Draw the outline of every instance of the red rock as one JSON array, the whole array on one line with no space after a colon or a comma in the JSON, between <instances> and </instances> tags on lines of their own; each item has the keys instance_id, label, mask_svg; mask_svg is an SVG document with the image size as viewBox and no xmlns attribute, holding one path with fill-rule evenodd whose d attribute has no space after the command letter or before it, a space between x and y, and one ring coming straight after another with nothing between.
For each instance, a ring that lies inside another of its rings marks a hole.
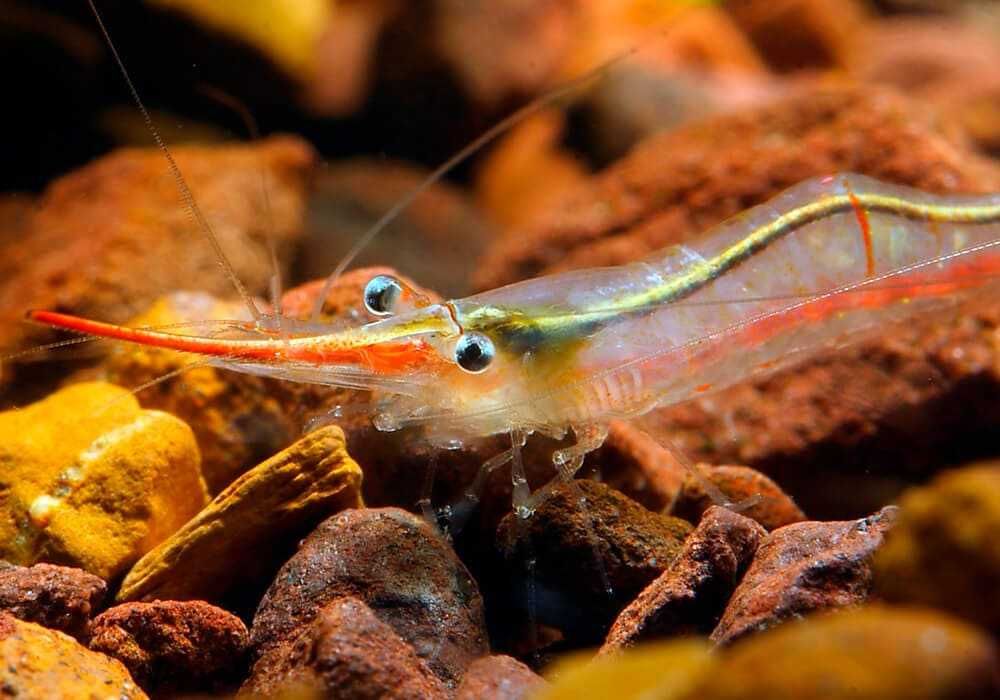
<instances>
[{"instance_id":1,"label":"red rock","mask_svg":"<svg viewBox=\"0 0 1000 700\"><path fill-rule=\"evenodd\" d=\"M890 506L870 517L855 521L798 523L777 529L761 542L750 568L735 591L710 639L718 643L728 644L746 635L772 627L787 619L798 617L820 610L859 604L867 600L872 584L871 559L895 519L896 509Z\"/></svg>"},{"instance_id":2,"label":"red rock","mask_svg":"<svg viewBox=\"0 0 1000 700\"><path fill-rule=\"evenodd\" d=\"M357 596L366 602L378 617L396 630L439 677L451 686L457 684L469 663L488 652L483 604L475 582L446 542L423 519L396 508L348 510L326 520L304 540L298 552L284 565L258 607L251 630L251 644L257 659L309 623L326 603L342 596Z\"/></svg>"},{"instance_id":3,"label":"red rock","mask_svg":"<svg viewBox=\"0 0 1000 700\"><path fill-rule=\"evenodd\" d=\"M551 494L528 519L519 519L511 512L500 524L496 537L512 571L522 568L527 559L535 562L533 571L524 573L528 590L533 587L547 593L538 597L540 621L561 629L566 636L580 642L590 642L602 638L615 615L647 585L668 568L678 555L684 540L691 531L691 525L683 520L651 512L604 484L584 479L576 479L573 486L562 484L554 488ZM581 494L586 500L586 508L580 506Z\"/></svg>"},{"instance_id":4,"label":"red rock","mask_svg":"<svg viewBox=\"0 0 1000 700\"><path fill-rule=\"evenodd\" d=\"M53 338L51 331L21 323L24 312L32 308L51 309L113 322L123 322L169 289L197 289L211 293L233 295L232 285L220 272L215 256L199 229L193 226L159 149L121 149L49 184L25 225L28 232L3 247L2 256L13 272L0 278L0 347L10 351ZM203 210L210 213L214 228L238 275L251 292L264 291L272 274L265 241L270 237L282 252L301 234L307 187L315 156L308 145L293 137L272 137L255 145L179 146L172 153ZM267 178L268 214L264 215L261 179Z\"/></svg>"},{"instance_id":5,"label":"red rock","mask_svg":"<svg viewBox=\"0 0 1000 700\"><path fill-rule=\"evenodd\" d=\"M724 508L712 506L705 513L697 527L685 541L683 547L672 564L620 613L610 630L600 653L607 654L616 652L640 642L670 635L708 633L716 623L729 597L752 559L759 544L768 534L755 521Z\"/></svg>"},{"instance_id":6,"label":"red rock","mask_svg":"<svg viewBox=\"0 0 1000 700\"><path fill-rule=\"evenodd\" d=\"M359 599L351 597L333 598L320 608L313 619L289 639L269 647L256 663L251 676L241 689L240 697L334 697L344 700L383 698L395 700L436 700L450 697L448 689L406 642Z\"/></svg>"},{"instance_id":7,"label":"red rock","mask_svg":"<svg viewBox=\"0 0 1000 700\"><path fill-rule=\"evenodd\" d=\"M0 562L0 609L22 620L39 624L45 627L63 632L80 640L87 638L91 617L103 603L107 588L106 583L98 577L79 569L42 563L29 567L22 567Z\"/></svg>"},{"instance_id":8,"label":"red rock","mask_svg":"<svg viewBox=\"0 0 1000 700\"><path fill-rule=\"evenodd\" d=\"M737 503L760 497L760 501L740 512L761 524L768 530L773 530L782 526L806 520L806 516L790 496L783 491L774 481L758 471L747 467L697 465L703 476L721 490L730 502ZM690 474L686 474L682 488L670 512L680 517L696 523L706 509L713 505L712 497L706 493L702 483Z\"/></svg>"},{"instance_id":9,"label":"red rock","mask_svg":"<svg viewBox=\"0 0 1000 700\"><path fill-rule=\"evenodd\" d=\"M518 700L529 697L545 685L545 681L528 667L510 656L500 655L491 655L473 662L468 668L455 694L455 700Z\"/></svg>"},{"instance_id":10,"label":"red rock","mask_svg":"<svg viewBox=\"0 0 1000 700\"><path fill-rule=\"evenodd\" d=\"M201 601L157 601L150 603L126 603L111 608L95 618L92 625L90 648L117 659L123 663L137 683L149 692L166 693L221 690L238 679L244 667L248 640L247 630L242 621L230 613Z\"/></svg>"}]
</instances>

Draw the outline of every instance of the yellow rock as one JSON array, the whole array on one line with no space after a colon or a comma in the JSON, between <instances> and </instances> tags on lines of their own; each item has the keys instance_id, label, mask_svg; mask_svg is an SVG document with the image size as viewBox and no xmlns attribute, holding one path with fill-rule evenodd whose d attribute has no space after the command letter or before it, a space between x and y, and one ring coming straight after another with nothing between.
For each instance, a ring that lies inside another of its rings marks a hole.
<instances>
[{"instance_id":1,"label":"yellow rock","mask_svg":"<svg viewBox=\"0 0 1000 700\"><path fill-rule=\"evenodd\" d=\"M812 616L782 625L743 640L721 654L717 666L691 693L689 700L747 700L765 698L772 700L930 700L942 698L998 698L995 673L998 659L996 646L985 632L938 611L872 606Z\"/></svg>"},{"instance_id":2,"label":"yellow rock","mask_svg":"<svg viewBox=\"0 0 1000 700\"><path fill-rule=\"evenodd\" d=\"M874 559L875 584L877 592L885 601L925 605L946 610L1000 634L1000 483L1000 460L943 472L928 485L907 490L900 499L900 515Z\"/></svg>"},{"instance_id":3,"label":"yellow rock","mask_svg":"<svg viewBox=\"0 0 1000 700\"><path fill-rule=\"evenodd\" d=\"M169 414L141 409L129 391L109 384L86 383L70 386L27 408L0 413L0 558L25 565L46 561L77 566L106 579L115 577L182 525L208 501L200 470L200 459L194 436L186 424Z\"/></svg>"},{"instance_id":4,"label":"yellow rock","mask_svg":"<svg viewBox=\"0 0 1000 700\"><path fill-rule=\"evenodd\" d=\"M301 429L301 422L286 413L264 380L205 365L198 356L153 347L121 345L102 362L100 378L122 386L138 386L168 374L183 372L141 393L143 405L165 411L184 420L194 431L201 453L201 470L211 496L215 495L261 458L289 445ZM202 335L220 330L218 326L176 326L180 323L218 319L244 320L249 315L241 303L221 301L206 293L174 292L157 300L149 309L128 322L129 327L172 326L169 332L181 335Z\"/></svg>"},{"instance_id":5,"label":"yellow rock","mask_svg":"<svg viewBox=\"0 0 1000 700\"><path fill-rule=\"evenodd\" d=\"M594 659L592 652L571 655L561 660L545 673L552 683L535 696L531 700L575 700L609 698L624 700L672 700L685 697L701 678L710 671L714 662L709 646L705 641L688 639L644 644L619 654Z\"/></svg>"},{"instance_id":6,"label":"yellow rock","mask_svg":"<svg viewBox=\"0 0 1000 700\"><path fill-rule=\"evenodd\" d=\"M336 426L328 426L307 435L288 448L239 477L194 518L136 564L123 581L118 596L119 601L162 599L194 599L217 600L236 584L253 580L262 572L279 564L273 557L288 554L287 546L304 535L319 521L343 509L363 507L360 492L362 473L360 467L347 455L343 432Z\"/></svg>"},{"instance_id":7,"label":"yellow rock","mask_svg":"<svg viewBox=\"0 0 1000 700\"><path fill-rule=\"evenodd\" d=\"M138 700L147 698L146 694L136 685L121 662L99 653L88 650L68 635L28 622L21 621L6 613L0 612L0 687L4 696L30 700L49 700L53 698L69 698L85 700Z\"/></svg>"},{"instance_id":8,"label":"yellow rock","mask_svg":"<svg viewBox=\"0 0 1000 700\"><path fill-rule=\"evenodd\" d=\"M242 2L220 2L216 0L151 0L152 4L186 13L199 21L235 36L258 48L293 76L305 81L316 72L320 40L333 14L334 4L331 0L246 0Z\"/></svg>"}]
</instances>

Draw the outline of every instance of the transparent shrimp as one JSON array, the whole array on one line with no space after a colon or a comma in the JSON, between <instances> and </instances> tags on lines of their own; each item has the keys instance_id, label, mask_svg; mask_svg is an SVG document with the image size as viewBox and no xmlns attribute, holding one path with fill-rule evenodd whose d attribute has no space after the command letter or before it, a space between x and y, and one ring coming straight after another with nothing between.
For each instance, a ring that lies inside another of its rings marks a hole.
<instances>
[{"instance_id":1,"label":"transparent shrimp","mask_svg":"<svg viewBox=\"0 0 1000 700\"><path fill-rule=\"evenodd\" d=\"M816 351L845 343L864 331L953 302L970 289L980 288L1000 270L1000 196L939 197L852 174L807 181L711 230L688 245L670 247L634 264L544 276L463 299L408 305L396 314L395 302L414 297L401 281L376 277L365 290L365 303L380 320L330 331L312 324L289 330L286 338L220 339L127 328L45 311L30 312L31 320L73 331L199 354L226 368L301 382L383 391L371 417L377 428L388 431L419 424L434 443L451 446L488 435L575 434L578 444L553 454L559 480L569 480L579 468L585 454L602 444L610 419L631 418L777 368ZM517 512L527 518L540 500L515 488Z\"/></svg>"}]
</instances>

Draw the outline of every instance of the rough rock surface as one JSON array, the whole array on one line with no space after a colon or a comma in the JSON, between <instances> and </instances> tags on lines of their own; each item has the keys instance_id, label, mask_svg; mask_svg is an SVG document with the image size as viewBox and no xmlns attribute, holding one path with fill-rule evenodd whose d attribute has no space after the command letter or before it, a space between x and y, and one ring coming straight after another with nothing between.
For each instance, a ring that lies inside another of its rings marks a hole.
<instances>
[{"instance_id":1,"label":"rough rock surface","mask_svg":"<svg viewBox=\"0 0 1000 700\"><path fill-rule=\"evenodd\" d=\"M610 630L600 653L605 654L616 652L640 642L663 636L710 632L760 544L768 533L755 521L724 508L713 506L707 510L696 528L685 541L683 547L671 565L620 613Z\"/></svg>"},{"instance_id":2,"label":"rough rock surface","mask_svg":"<svg viewBox=\"0 0 1000 700\"><path fill-rule=\"evenodd\" d=\"M782 526L806 520L806 516L790 496L783 491L772 479L754 469L738 466L728 466L696 465L703 477L720 489L730 502L739 503L759 497L759 501L740 512L759 523L768 530L773 530ZM695 523L713 503L712 497L706 493L702 483L690 473L686 473L681 489L670 510L672 514Z\"/></svg>"},{"instance_id":3,"label":"rough rock surface","mask_svg":"<svg viewBox=\"0 0 1000 700\"><path fill-rule=\"evenodd\" d=\"M372 700L379 697L394 700L436 700L451 697L448 688L392 627L384 622L362 601L352 596L331 599L317 611L314 618L288 639L269 647L256 663L251 676L242 687L240 697L336 697L345 700Z\"/></svg>"},{"instance_id":4,"label":"rough rock surface","mask_svg":"<svg viewBox=\"0 0 1000 700\"><path fill-rule=\"evenodd\" d=\"M0 557L19 564L47 561L81 568L106 580L113 578L180 527L208 501L199 467L200 455L191 429L179 419L160 411L144 410L127 390L105 383L76 384L25 408L0 414Z\"/></svg>"},{"instance_id":5,"label":"rough rock surface","mask_svg":"<svg viewBox=\"0 0 1000 700\"><path fill-rule=\"evenodd\" d=\"M167 289L197 289L216 294L233 294L230 282L219 272L216 257L180 201L175 182L166 172L163 154L156 148L119 150L53 182L43 194L28 223L28 233L2 250L4 274L0 275L0 347L10 350L51 338L51 332L19 322L26 308L45 308L121 323L145 308ZM171 152L204 212L210 212L213 226L238 275L252 293L266 290L271 274L266 242L269 236L283 249L299 235L303 220L308 181L314 162L314 153L302 140L287 136L268 138L254 145L179 146ZM262 195L262 177L267 184L267 202Z\"/></svg>"},{"instance_id":6,"label":"rough rock surface","mask_svg":"<svg viewBox=\"0 0 1000 700\"><path fill-rule=\"evenodd\" d=\"M455 700L478 700L487 698L491 700L522 700L543 689L545 681L527 666L514 658L504 655L490 655L477 660L468 667L455 693Z\"/></svg>"},{"instance_id":7,"label":"rough rock surface","mask_svg":"<svg viewBox=\"0 0 1000 700\"><path fill-rule=\"evenodd\" d=\"M561 628L569 636L601 639L617 613L675 560L692 528L687 521L651 512L603 484L578 478L573 483L557 485L529 519L523 520L510 513L501 523L497 537L512 570L520 570L529 559L535 562L533 572L525 572L524 586L536 586L548 592L540 598L547 603L538 610L539 618ZM581 609L589 611L583 620L577 611ZM586 506L581 508L580 498L585 498Z\"/></svg>"},{"instance_id":8,"label":"rough rock surface","mask_svg":"<svg viewBox=\"0 0 1000 700\"><path fill-rule=\"evenodd\" d=\"M220 690L242 677L248 642L248 633L242 621L230 613L201 601L158 601L151 603L129 603L113 607L94 618L89 648L120 660L138 684L151 693Z\"/></svg>"},{"instance_id":9,"label":"rough rock surface","mask_svg":"<svg viewBox=\"0 0 1000 700\"><path fill-rule=\"evenodd\" d=\"M945 610L1000 634L1000 550L997 535L1000 530L1000 463L990 462L943 473L928 485L905 492L900 502L900 517L876 555L874 563L876 592L888 601L931 606Z\"/></svg>"},{"instance_id":10,"label":"rough rock surface","mask_svg":"<svg viewBox=\"0 0 1000 700\"><path fill-rule=\"evenodd\" d=\"M0 610L22 620L36 623L45 627L63 632L80 640L86 640L92 615L96 613L103 602L107 587L103 580L80 569L45 564L23 567L0 561Z\"/></svg>"},{"instance_id":11,"label":"rough rock surface","mask_svg":"<svg viewBox=\"0 0 1000 700\"><path fill-rule=\"evenodd\" d=\"M257 659L302 628L331 600L345 596L357 596L398 633L446 684L456 686L470 662L488 652L483 606L476 584L447 543L422 519L398 508L348 510L324 521L303 542L298 552L281 568L259 606L251 628L252 647Z\"/></svg>"},{"instance_id":12,"label":"rough rock surface","mask_svg":"<svg viewBox=\"0 0 1000 700\"><path fill-rule=\"evenodd\" d=\"M45 628L33 623L21 621L6 613L0 613L0 687L8 697L37 699L50 698L79 698L83 700L103 700L112 697L122 700L144 700L148 697L135 683L124 666L119 661L87 649L65 634Z\"/></svg>"},{"instance_id":13,"label":"rough rock surface","mask_svg":"<svg viewBox=\"0 0 1000 700\"><path fill-rule=\"evenodd\" d=\"M361 506L360 494L361 470L345 451L343 432L334 426L327 426L306 435L289 448L245 473L168 539L136 563L122 583L117 596L118 601L161 599L196 599L217 600L236 587L253 590L263 576L270 575L298 538L305 534L321 518L333 511Z\"/></svg>"},{"instance_id":14,"label":"rough rock surface","mask_svg":"<svg viewBox=\"0 0 1000 700\"><path fill-rule=\"evenodd\" d=\"M711 638L716 643L727 644L747 635L772 627L789 618L800 617L816 611L864 603L870 594L872 582L871 559L895 520L896 508L889 506L873 516L855 521L831 522L801 522L777 529L761 542L751 565L733 594Z\"/></svg>"},{"instance_id":15,"label":"rough rock surface","mask_svg":"<svg viewBox=\"0 0 1000 700\"><path fill-rule=\"evenodd\" d=\"M827 700L928 700L942 698L969 700L996 697L1000 689L996 672L998 660L996 643L975 627L935 611L876 606L821 615L787 623L738 644L720 655L720 662L688 696L689 700L726 700L738 698L767 698L777 700L797 700L821 697Z\"/></svg>"}]
</instances>

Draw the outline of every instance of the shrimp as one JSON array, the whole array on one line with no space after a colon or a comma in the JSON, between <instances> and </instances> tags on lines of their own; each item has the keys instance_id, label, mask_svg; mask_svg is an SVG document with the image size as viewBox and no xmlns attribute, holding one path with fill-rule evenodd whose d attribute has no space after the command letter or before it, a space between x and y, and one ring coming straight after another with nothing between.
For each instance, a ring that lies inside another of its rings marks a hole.
<instances>
[{"instance_id":1,"label":"shrimp","mask_svg":"<svg viewBox=\"0 0 1000 700\"><path fill-rule=\"evenodd\" d=\"M520 444L533 432L559 438L573 432L577 443L553 453L558 482L571 479L587 453L602 445L610 420L633 418L775 369L822 349L844 345L866 332L956 301L1000 272L1000 196L942 197L852 174L808 180L724 223L685 245L671 246L635 263L544 276L461 299L432 303L395 278L380 274L366 285L363 302L373 320L354 327L332 328L289 321L280 337L263 328L260 337L237 339L199 337L123 327L48 311L30 311L29 320L71 331L197 354L224 368L301 382L382 391L373 413L374 426L385 432L418 425L436 445L454 446L490 435L510 434L512 449L483 466L492 469L509 460L518 468ZM522 470L514 478L515 513L525 519L538 507L547 488L529 494Z\"/></svg>"}]
</instances>

